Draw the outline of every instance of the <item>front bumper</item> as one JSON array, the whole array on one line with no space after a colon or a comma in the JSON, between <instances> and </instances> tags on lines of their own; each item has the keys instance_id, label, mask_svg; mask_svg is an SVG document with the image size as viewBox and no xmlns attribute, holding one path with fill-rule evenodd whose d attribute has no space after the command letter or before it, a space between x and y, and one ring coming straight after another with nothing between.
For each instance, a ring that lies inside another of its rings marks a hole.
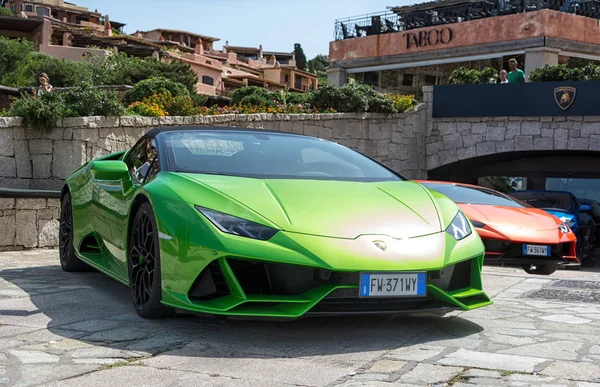
<instances>
[{"instance_id":1,"label":"front bumper","mask_svg":"<svg viewBox=\"0 0 600 387\"><path fill-rule=\"evenodd\" d=\"M485 248L485 263L490 264L515 265L555 265L561 267L566 267L579 266L580 263L576 255L576 241L550 244L551 243L541 243L537 241L523 243L482 237ZM523 244L543 245L547 245L551 247L550 256L543 256L523 255Z\"/></svg>"},{"instance_id":2,"label":"front bumper","mask_svg":"<svg viewBox=\"0 0 600 387\"><path fill-rule=\"evenodd\" d=\"M174 239L160 241L163 282L163 304L195 312L223 315L286 318L296 318L306 315L327 315L404 312L437 309L448 309L470 310L493 303L482 290L481 277L483 249L477 236L469 236L470 240L457 244L446 232L424 237L419 241L402 241L397 244L387 239L389 255L372 248L372 237L352 240L339 240L280 232L274 239L266 242L219 234L223 243L218 250L207 246ZM358 298L359 272L427 272L427 295L423 297ZM432 256L432 246L448 246ZM326 262L321 256L336 256ZM404 259L398 259L398 252L403 252Z\"/></svg>"}]
</instances>

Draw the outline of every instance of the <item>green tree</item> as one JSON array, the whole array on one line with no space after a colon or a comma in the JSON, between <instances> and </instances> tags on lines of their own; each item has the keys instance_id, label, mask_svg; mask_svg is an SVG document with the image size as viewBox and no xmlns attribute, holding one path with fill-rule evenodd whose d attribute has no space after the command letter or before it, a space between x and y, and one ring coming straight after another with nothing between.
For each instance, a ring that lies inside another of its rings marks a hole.
<instances>
[{"instance_id":1,"label":"green tree","mask_svg":"<svg viewBox=\"0 0 600 387\"><path fill-rule=\"evenodd\" d=\"M322 54L319 54L312 59L308 61L308 70L313 73L318 74L320 73L318 72L326 72L326 71L329 67L329 61L327 56Z\"/></svg>"},{"instance_id":2,"label":"green tree","mask_svg":"<svg viewBox=\"0 0 600 387\"><path fill-rule=\"evenodd\" d=\"M295 42L294 47L294 51L297 69L298 68L302 70L307 70L307 60L303 50L300 44Z\"/></svg>"},{"instance_id":3,"label":"green tree","mask_svg":"<svg viewBox=\"0 0 600 387\"><path fill-rule=\"evenodd\" d=\"M0 16L15 16L15 14L11 9L5 8L1 6L0 7Z\"/></svg>"},{"instance_id":4,"label":"green tree","mask_svg":"<svg viewBox=\"0 0 600 387\"><path fill-rule=\"evenodd\" d=\"M11 39L0 37L0 83L2 83L2 77L18 68L35 50L33 42L23 39Z\"/></svg>"},{"instance_id":5,"label":"green tree","mask_svg":"<svg viewBox=\"0 0 600 387\"><path fill-rule=\"evenodd\" d=\"M46 55L34 52L29 54L26 59L20 61L16 69L6 74L2 79L2 83L8 86L19 87L35 87L38 83L38 77L41 72L48 74L51 84L55 87L64 87L77 86L91 78L91 72L86 63L54 58Z\"/></svg>"}]
</instances>

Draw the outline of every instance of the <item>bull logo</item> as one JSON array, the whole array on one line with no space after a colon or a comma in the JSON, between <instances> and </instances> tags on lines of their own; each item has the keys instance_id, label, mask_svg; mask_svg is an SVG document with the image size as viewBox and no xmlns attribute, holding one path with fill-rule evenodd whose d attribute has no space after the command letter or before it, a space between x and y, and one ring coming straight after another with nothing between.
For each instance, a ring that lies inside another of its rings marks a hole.
<instances>
[{"instance_id":1,"label":"bull logo","mask_svg":"<svg viewBox=\"0 0 600 387\"><path fill-rule=\"evenodd\" d=\"M565 86L563 87L558 87L554 89L554 93L555 101L560 108L564 111L568 109L573 103L575 99L576 91L575 87L569 87Z\"/></svg>"}]
</instances>

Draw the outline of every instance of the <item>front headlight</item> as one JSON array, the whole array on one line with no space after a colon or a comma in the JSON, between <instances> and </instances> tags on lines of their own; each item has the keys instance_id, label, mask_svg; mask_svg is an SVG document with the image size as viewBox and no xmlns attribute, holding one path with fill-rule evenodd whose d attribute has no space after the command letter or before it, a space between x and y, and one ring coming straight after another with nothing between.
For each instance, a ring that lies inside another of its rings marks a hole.
<instances>
[{"instance_id":1,"label":"front headlight","mask_svg":"<svg viewBox=\"0 0 600 387\"><path fill-rule=\"evenodd\" d=\"M475 220L469 219L472 225L476 228L483 228L485 227L485 223L480 222Z\"/></svg>"},{"instance_id":2,"label":"front headlight","mask_svg":"<svg viewBox=\"0 0 600 387\"><path fill-rule=\"evenodd\" d=\"M226 233L259 240L268 240L279 230L240 218L229 215L216 211L204 208L196 205L195 208L200 212L221 231Z\"/></svg>"},{"instance_id":3,"label":"front headlight","mask_svg":"<svg viewBox=\"0 0 600 387\"><path fill-rule=\"evenodd\" d=\"M453 236L457 240L461 240L465 238L471 234L472 230L466 218L460 210L446 230L449 234Z\"/></svg>"},{"instance_id":4,"label":"front headlight","mask_svg":"<svg viewBox=\"0 0 600 387\"><path fill-rule=\"evenodd\" d=\"M559 226L559 230L564 234L565 234L570 232L570 228L568 224L565 222L564 222Z\"/></svg>"}]
</instances>

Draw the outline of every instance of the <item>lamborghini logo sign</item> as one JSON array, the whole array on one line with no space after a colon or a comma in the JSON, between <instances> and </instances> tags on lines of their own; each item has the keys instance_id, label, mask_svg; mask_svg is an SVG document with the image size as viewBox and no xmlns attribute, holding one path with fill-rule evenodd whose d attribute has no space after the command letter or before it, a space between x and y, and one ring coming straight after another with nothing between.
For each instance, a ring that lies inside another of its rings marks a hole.
<instances>
[{"instance_id":1,"label":"lamborghini logo sign","mask_svg":"<svg viewBox=\"0 0 600 387\"><path fill-rule=\"evenodd\" d=\"M386 251L387 247L386 243L378 240L379 241L373 241L374 245L378 248L383 251Z\"/></svg>"},{"instance_id":2,"label":"lamborghini logo sign","mask_svg":"<svg viewBox=\"0 0 600 387\"><path fill-rule=\"evenodd\" d=\"M562 87L558 87L554 89L554 95L555 101L560 108L564 111L568 109L573 103L575 99L576 93L576 89L573 87L564 86Z\"/></svg>"}]
</instances>

